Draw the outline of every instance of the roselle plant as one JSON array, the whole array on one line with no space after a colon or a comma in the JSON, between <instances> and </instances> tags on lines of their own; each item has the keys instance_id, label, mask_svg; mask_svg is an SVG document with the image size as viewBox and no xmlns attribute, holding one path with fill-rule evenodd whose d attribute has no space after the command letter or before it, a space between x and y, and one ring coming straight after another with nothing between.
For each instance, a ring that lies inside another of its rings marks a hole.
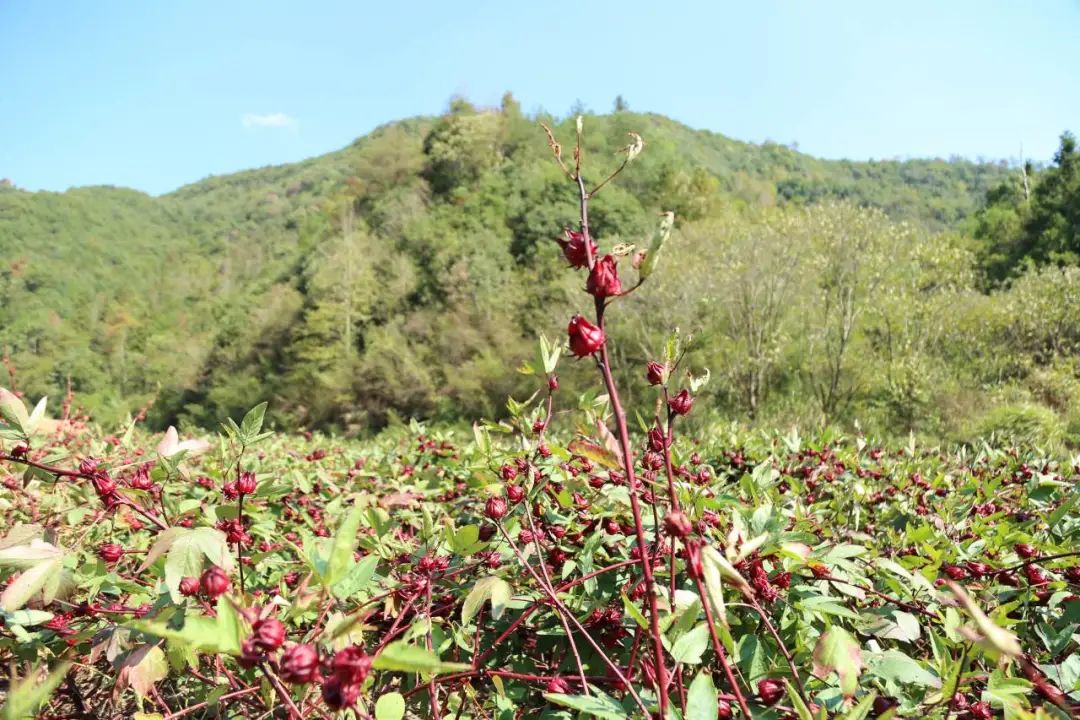
<instances>
[{"instance_id":1,"label":"roselle plant","mask_svg":"<svg viewBox=\"0 0 1080 720\"><path fill-rule=\"evenodd\" d=\"M1042 718L1074 715L1080 671L1076 632L1080 619L1076 466L1033 449L984 447L980 451L877 447L860 437L744 434L722 426L679 436L702 409L698 393L707 377L686 372L686 341L676 336L635 370L654 395L648 406L628 415L614 380L610 325L657 269L675 218L665 213L648 245L607 247L589 232L589 204L638 157L644 142L634 135L622 163L597 185L586 184L581 124L571 165L550 132L548 141L581 207L577 225L557 238L570 271L581 276L582 304L567 322L566 345L540 337L538 358L521 369L537 380L533 398L508 401L506 419L475 424L471 440L413 422L366 443L266 432L261 404L211 439L146 433L138 420L106 436L73 411L71 397L55 419L43 399L30 411L16 390L0 390L0 619L0 657L7 672L3 718L353 717L358 718L730 718ZM557 374L569 362L595 365L601 391L570 398Z\"/></svg>"}]
</instances>

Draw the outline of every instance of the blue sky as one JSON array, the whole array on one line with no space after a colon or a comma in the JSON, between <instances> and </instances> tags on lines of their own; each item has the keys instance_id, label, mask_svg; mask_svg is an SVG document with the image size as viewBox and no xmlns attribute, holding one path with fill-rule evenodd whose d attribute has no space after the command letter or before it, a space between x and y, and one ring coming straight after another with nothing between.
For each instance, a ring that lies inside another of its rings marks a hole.
<instances>
[{"instance_id":1,"label":"blue sky","mask_svg":"<svg viewBox=\"0 0 1080 720\"><path fill-rule=\"evenodd\" d=\"M116 184L158 194L213 174L302 159L340 148L379 124L405 116L439 113L455 93L481 104L494 104L511 89L526 109L565 114L578 98L591 110L607 111L620 93L633 109L662 112L688 124L751 141L797 142L802 151L826 157L984 156L1050 160L1062 130L1080 131L1080 0L936 0L791 0L668 2L516 1L330 1L178 0L155 2L84 0L63 3L0 0L0 47L5 68L0 86L0 175L27 189L61 190L83 184Z\"/></svg>"}]
</instances>

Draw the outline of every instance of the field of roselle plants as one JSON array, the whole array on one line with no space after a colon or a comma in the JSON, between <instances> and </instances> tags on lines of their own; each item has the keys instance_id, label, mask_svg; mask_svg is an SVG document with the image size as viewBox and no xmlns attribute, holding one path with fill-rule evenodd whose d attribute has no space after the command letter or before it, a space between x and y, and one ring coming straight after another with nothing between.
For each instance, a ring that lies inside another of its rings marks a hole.
<instances>
[{"instance_id":1,"label":"field of roselle plants","mask_svg":"<svg viewBox=\"0 0 1080 720\"><path fill-rule=\"evenodd\" d=\"M559 240L572 272L581 270L588 311L569 319L565 344L540 338L532 398L509 401L507 417L458 431L435 431L415 422L366 443L267 431L263 403L211 436L149 433L136 422L109 435L72 411L71 398L58 410L0 391L0 654L5 672L3 718L435 718L674 718L678 719L1069 718L1080 708L1080 513L1076 511L1078 467L1032 449L880 447L860 436L739 433L727 428L695 429L695 396L709 373L684 366L685 343L676 336L639 370L655 392L647 407L623 409L611 369L605 326L618 320L619 298L639 289L657 267L673 218L667 213L647 248L619 245L603 254L588 230L589 201L641 153L643 141L634 135L621 166L591 190L582 177L581 126L570 163L549 130L553 154L580 199L580 224ZM596 365L598 393L580 397L559 389L558 367L574 361Z\"/></svg>"}]
</instances>

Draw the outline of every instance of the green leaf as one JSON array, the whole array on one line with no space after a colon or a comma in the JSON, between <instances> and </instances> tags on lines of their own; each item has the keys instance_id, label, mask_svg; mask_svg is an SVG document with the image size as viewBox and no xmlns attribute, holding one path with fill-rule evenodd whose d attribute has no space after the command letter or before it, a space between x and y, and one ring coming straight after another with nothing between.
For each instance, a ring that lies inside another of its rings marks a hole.
<instances>
[{"instance_id":1,"label":"green leaf","mask_svg":"<svg viewBox=\"0 0 1080 720\"><path fill-rule=\"evenodd\" d=\"M576 710L590 716L607 720L625 720L628 716L622 705L609 696L595 689L592 696L570 695L559 693L545 693L543 697L551 703Z\"/></svg>"},{"instance_id":2,"label":"green leaf","mask_svg":"<svg viewBox=\"0 0 1080 720\"><path fill-rule=\"evenodd\" d=\"M927 687L940 688L942 684L940 678L930 672L918 662L905 654L897 650L888 650L868 658L869 670L875 675L883 679L902 684L909 684Z\"/></svg>"},{"instance_id":3,"label":"green leaf","mask_svg":"<svg viewBox=\"0 0 1080 720\"><path fill-rule=\"evenodd\" d=\"M337 599L345 600L365 590L371 582L380 559L378 555L371 554L365 557L351 568L346 576L331 587L331 591Z\"/></svg>"},{"instance_id":4,"label":"green leaf","mask_svg":"<svg viewBox=\"0 0 1080 720\"><path fill-rule=\"evenodd\" d=\"M842 720L865 720L869 715L873 707L873 703L877 696L877 692L870 692L853 708L844 716Z\"/></svg>"},{"instance_id":5,"label":"green leaf","mask_svg":"<svg viewBox=\"0 0 1080 720\"><path fill-rule=\"evenodd\" d=\"M0 609L10 613L20 609L36 594L44 589L59 574L63 567L61 558L53 558L39 563L29 569L22 572L0 595Z\"/></svg>"},{"instance_id":6,"label":"green leaf","mask_svg":"<svg viewBox=\"0 0 1080 720\"><path fill-rule=\"evenodd\" d=\"M792 706L795 710L799 720L815 720L809 708L795 689L789 680L784 679L784 683L787 694Z\"/></svg>"},{"instance_id":7,"label":"green leaf","mask_svg":"<svg viewBox=\"0 0 1080 720\"><path fill-rule=\"evenodd\" d=\"M1032 683L1024 679L1008 677L999 669L992 673L983 694L983 698L991 703L993 707L1002 709L1006 718L1018 717L1028 706L1026 699L1032 688Z\"/></svg>"},{"instance_id":8,"label":"green leaf","mask_svg":"<svg viewBox=\"0 0 1080 720\"><path fill-rule=\"evenodd\" d=\"M226 596L221 596L218 600L216 608L216 617L211 618L198 614L184 615L183 624L178 630L165 620L141 621L132 621L126 625L132 629L185 645L195 650L211 653L226 653L234 656L239 655L244 626L235 608Z\"/></svg>"},{"instance_id":9,"label":"green leaf","mask_svg":"<svg viewBox=\"0 0 1080 720\"><path fill-rule=\"evenodd\" d=\"M257 405L247 412L240 425L239 431L242 445L250 445L257 439L262 428L267 407L267 401Z\"/></svg>"},{"instance_id":10,"label":"green leaf","mask_svg":"<svg viewBox=\"0 0 1080 720\"><path fill-rule=\"evenodd\" d=\"M389 644L374 658L373 668L379 670L398 671L414 673L435 674L468 670L471 666L467 664L443 662L433 652L407 643L403 641L396 641Z\"/></svg>"},{"instance_id":11,"label":"green leaf","mask_svg":"<svg viewBox=\"0 0 1080 720\"><path fill-rule=\"evenodd\" d=\"M130 686L141 699L149 697L155 683L166 678L168 674L168 664L163 650L157 645L143 645L128 654L120 664L117 679L117 686L121 689Z\"/></svg>"},{"instance_id":12,"label":"green leaf","mask_svg":"<svg viewBox=\"0 0 1080 720\"><path fill-rule=\"evenodd\" d=\"M701 662L701 658L709 644L710 636L707 623L700 623L694 629L680 637L673 645L671 651L672 657L678 662L689 664L697 664Z\"/></svg>"},{"instance_id":13,"label":"green leaf","mask_svg":"<svg viewBox=\"0 0 1080 720\"><path fill-rule=\"evenodd\" d=\"M686 720L716 720L719 710L717 691L710 674L701 670L691 683L687 692Z\"/></svg>"},{"instance_id":14,"label":"green leaf","mask_svg":"<svg viewBox=\"0 0 1080 720\"><path fill-rule=\"evenodd\" d=\"M30 421L25 405L21 399L6 389L0 386L0 418L8 425L19 432L23 439L28 438Z\"/></svg>"},{"instance_id":15,"label":"green leaf","mask_svg":"<svg viewBox=\"0 0 1080 720\"><path fill-rule=\"evenodd\" d=\"M484 602L490 599L492 606L492 619L499 620L512 596L512 588L508 582L497 576L490 576L478 580L465 598L462 607L462 622L467 623L475 616Z\"/></svg>"},{"instance_id":16,"label":"green leaf","mask_svg":"<svg viewBox=\"0 0 1080 720\"><path fill-rule=\"evenodd\" d=\"M648 630L650 626L649 622L641 612L628 597L625 593L621 594L625 610L638 625L644 630Z\"/></svg>"},{"instance_id":17,"label":"green leaf","mask_svg":"<svg viewBox=\"0 0 1080 720\"><path fill-rule=\"evenodd\" d=\"M813 651L813 673L819 677L824 677L834 670L839 677L841 690L846 698L853 697L858 687L858 678L864 667L860 646L844 628L834 626L820 636Z\"/></svg>"},{"instance_id":18,"label":"green leaf","mask_svg":"<svg viewBox=\"0 0 1080 720\"><path fill-rule=\"evenodd\" d=\"M400 720L404 717L405 711L405 702L404 698L400 693L392 692L380 696L375 705L375 720Z\"/></svg>"},{"instance_id":19,"label":"green leaf","mask_svg":"<svg viewBox=\"0 0 1080 720\"><path fill-rule=\"evenodd\" d=\"M339 527L335 535L330 551L325 573L321 579L324 585L331 587L345 576L350 566L354 561L354 554L357 544L358 534L364 515L363 509L354 506Z\"/></svg>"},{"instance_id":20,"label":"green leaf","mask_svg":"<svg viewBox=\"0 0 1080 720\"><path fill-rule=\"evenodd\" d=\"M54 617L53 613L40 610L24 610L26 609L12 612L4 612L2 615L5 625L11 625L32 626L45 624Z\"/></svg>"}]
</instances>

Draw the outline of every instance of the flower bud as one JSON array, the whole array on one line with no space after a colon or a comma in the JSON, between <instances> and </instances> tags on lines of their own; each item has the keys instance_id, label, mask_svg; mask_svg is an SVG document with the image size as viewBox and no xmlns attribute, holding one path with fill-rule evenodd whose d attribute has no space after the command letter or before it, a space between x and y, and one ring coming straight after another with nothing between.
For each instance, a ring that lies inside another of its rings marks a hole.
<instances>
[{"instance_id":1,"label":"flower bud","mask_svg":"<svg viewBox=\"0 0 1080 720\"><path fill-rule=\"evenodd\" d=\"M691 534L693 530L692 525L686 514L680 511L673 511L664 516L663 522L666 532L673 537L685 538Z\"/></svg>"},{"instance_id":2,"label":"flower bud","mask_svg":"<svg viewBox=\"0 0 1080 720\"><path fill-rule=\"evenodd\" d=\"M1038 550L1030 544L1021 543L1016 545L1015 546L1015 550L1019 556L1025 559L1029 559L1038 556Z\"/></svg>"},{"instance_id":3,"label":"flower bud","mask_svg":"<svg viewBox=\"0 0 1080 720\"><path fill-rule=\"evenodd\" d=\"M239 494L253 494L256 490L257 484L255 474L250 472L240 472L239 478L236 483L236 488Z\"/></svg>"},{"instance_id":4,"label":"flower bud","mask_svg":"<svg viewBox=\"0 0 1080 720\"><path fill-rule=\"evenodd\" d=\"M572 352L579 357L591 355L599 350L603 345L606 339L603 331L580 315L574 315L570 321L568 327L569 344Z\"/></svg>"},{"instance_id":5,"label":"flower bud","mask_svg":"<svg viewBox=\"0 0 1080 720\"><path fill-rule=\"evenodd\" d=\"M495 520L501 519L507 515L508 508L506 500L502 497L494 496L487 500L485 507L485 515L489 518Z\"/></svg>"},{"instance_id":6,"label":"flower bud","mask_svg":"<svg viewBox=\"0 0 1080 720\"><path fill-rule=\"evenodd\" d=\"M596 245L590 238L587 249L584 233L573 231L568 228L564 230L566 240L557 240L565 257L572 267L581 268L588 266L589 250L595 256L597 249Z\"/></svg>"},{"instance_id":7,"label":"flower bud","mask_svg":"<svg viewBox=\"0 0 1080 720\"><path fill-rule=\"evenodd\" d=\"M94 473L92 479L92 483L96 493L100 497L106 497L114 494L117 488L116 481L103 471Z\"/></svg>"},{"instance_id":8,"label":"flower bud","mask_svg":"<svg viewBox=\"0 0 1080 720\"><path fill-rule=\"evenodd\" d=\"M521 486L515 485L511 485L506 488L506 496L509 501L516 504L522 501L525 497L525 491Z\"/></svg>"},{"instance_id":9,"label":"flower bud","mask_svg":"<svg viewBox=\"0 0 1080 720\"><path fill-rule=\"evenodd\" d=\"M335 677L348 684L354 684L358 686L363 683L372 668L373 658L369 656L358 646L354 645L345 648L336 653L333 659L331 667Z\"/></svg>"},{"instance_id":10,"label":"flower bud","mask_svg":"<svg viewBox=\"0 0 1080 720\"><path fill-rule=\"evenodd\" d=\"M668 369L666 364L660 363L653 361L648 361L646 371L646 378L650 385L661 385L665 383L667 378Z\"/></svg>"},{"instance_id":11,"label":"flower bud","mask_svg":"<svg viewBox=\"0 0 1080 720\"><path fill-rule=\"evenodd\" d=\"M608 254L596 261L589 275L586 285L586 291L596 297L603 298L619 295L622 290L615 259L612 255Z\"/></svg>"},{"instance_id":12,"label":"flower bud","mask_svg":"<svg viewBox=\"0 0 1080 720\"><path fill-rule=\"evenodd\" d=\"M147 466L140 466L130 479L129 484L133 489L144 490L150 490L153 486L153 481L150 476Z\"/></svg>"},{"instance_id":13,"label":"flower bud","mask_svg":"<svg viewBox=\"0 0 1080 720\"><path fill-rule=\"evenodd\" d=\"M355 704L360 694L360 686L352 683L343 683L338 677L333 677L323 684L321 692L324 701L332 710L343 710Z\"/></svg>"},{"instance_id":14,"label":"flower bud","mask_svg":"<svg viewBox=\"0 0 1080 720\"><path fill-rule=\"evenodd\" d=\"M554 392L558 390L559 386L559 382L557 376L553 374L548 379L548 387L550 392Z\"/></svg>"},{"instance_id":15,"label":"flower bud","mask_svg":"<svg viewBox=\"0 0 1080 720\"><path fill-rule=\"evenodd\" d=\"M124 550L121 545L113 543L109 543L100 545L97 551L97 555L105 562L111 564L116 562L124 555Z\"/></svg>"},{"instance_id":16,"label":"flower bud","mask_svg":"<svg viewBox=\"0 0 1080 720\"><path fill-rule=\"evenodd\" d=\"M757 692L759 700L766 706L770 706L774 705L781 699L785 692L782 684L778 681L774 679L763 679L757 683Z\"/></svg>"},{"instance_id":17,"label":"flower bud","mask_svg":"<svg viewBox=\"0 0 1080 720\"><path fill-rule=\"evenodd\" d=\"M670 446L670 441L665 432L660 428L654 426L648 430L647 436L649 447L653 452L661 452Z\"/></svg>"},{"instance_id":18,"label":"flower bud","mask_svg":"<svg viewBox=\"0 0 1080 720\"><path fill-rule=\"evenodd\" d=\"M283 652L280 663L280 676L283 681L292 684L302 684L312 682L317 676L319 661L318 652L312 644L298 644L288 648Z\"/></svg>"},{"instance_id":19,"label":"flower bud","mask_svg":"<svg viewBox=\"0 0 1080 720\"><path fill-rule=\"evenodd\" d=\"M668 400L668 404L671 411L678 415L686 416L691 411L693 404L693 398L685 388L676 395Z\"/></svg>"},{"instance_id":20,"label":"flower bud","mask_svg":"<svg viewBox=\"0 0 1080 720\"><path fill-rule=\"evenodd\" d=\"M568 683L562 678L557 676L550 679L545 686L545 692L550 693L555 693L564 694L568 693L570 689Z\"/></svg>"},{"instance_id":21,"label":"flower bud","mask_svg":"<svg viewBox=\"0 0 1080 720\"><path fill-rule=\"evenodd\" d=\"M286 629L283 623L275 618L269 618L255 623L252 637L256 645L264 651L271 652L280 647L284 641L286 634Z\"/></svg>"},{"instance_id":22,"label":"flower bud","mask_svg":"<svg viewBox=\"0 0 1080 720\"><path fill-rule=\"evenodd\" d=\"M182 596L189 597L197 595L200 589L200 582L198 578L190 576L184 576L179 583L179 591Z\"/></svg>"},{"instance_id":23,"label":"flower bud","mask_svg":"<svg viewBox=\"0 0 1080 720\"><path fill-rule=\"evenodd\" d=\"M211 599L215 599L227 592L231 585L229 578L223 569L215 565L210 567L201 574L200 583L201 589L204 595Z\"/></svg>"}]
</instances>

